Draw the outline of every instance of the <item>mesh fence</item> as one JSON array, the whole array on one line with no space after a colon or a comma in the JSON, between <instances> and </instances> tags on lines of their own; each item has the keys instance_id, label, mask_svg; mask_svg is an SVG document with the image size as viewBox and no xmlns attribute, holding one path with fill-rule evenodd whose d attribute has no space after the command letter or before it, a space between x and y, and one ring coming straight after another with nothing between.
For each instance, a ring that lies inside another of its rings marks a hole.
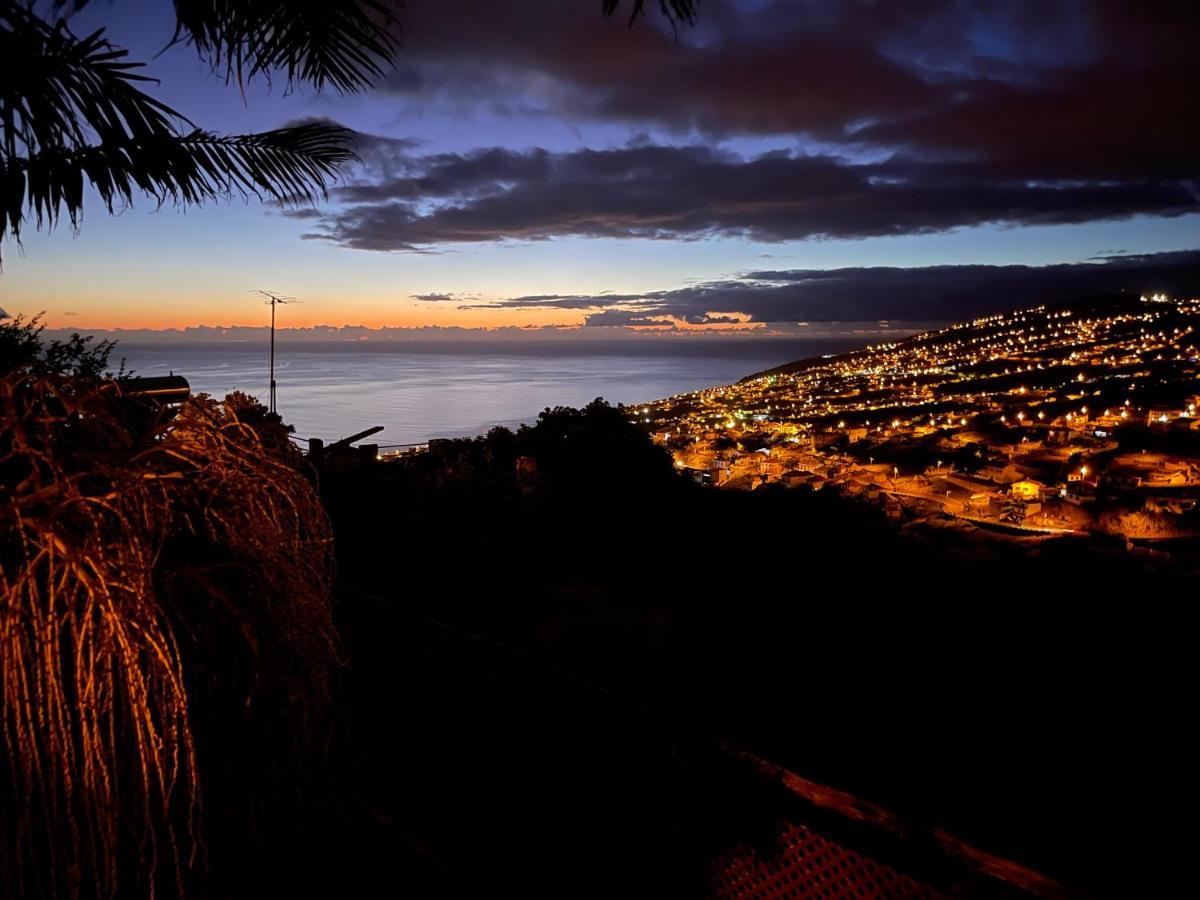
<instances>
[{"instance_id":1,"label":"mesh fence","mask_svg":"<svg viewBox=\"0 0 1200 900\"><path fill-rule=\"evenodd\" d=\"M797 900L811 898L826 900L861 900L865 898L883 898L887 900L935 900L949 895L826 837L803 825L788 824L779 834L774 846L765 850L744 845L732 849L715 860L711 868L711 896L723 900Z\"/></svg>"}]
</instances>

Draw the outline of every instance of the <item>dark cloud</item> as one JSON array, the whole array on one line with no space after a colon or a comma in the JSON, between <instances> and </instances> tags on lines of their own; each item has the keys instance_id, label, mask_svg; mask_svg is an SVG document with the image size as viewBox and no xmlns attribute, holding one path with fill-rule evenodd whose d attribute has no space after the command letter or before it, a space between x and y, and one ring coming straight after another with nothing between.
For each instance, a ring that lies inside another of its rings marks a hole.
<instances>
[{"instance_id":1,"label":"dark cloud","mask_svg":"<svg viewBox=\"0 0 1200 900\"><path fill-rule=\"evenodd\" d=\"M566 236L678 239L730 236L770 242L815 238L857 238L933 232L983 223L1056 224L1123 218L1142 213L1176 215L1199 210L1195 185L1151 177L1117 181L1035 181L997 178L975 163L932 163L897 157L882 162L854 164L837 157L773 152L749 158L703 146L640 145L608 150L584 150L556 154L541 150L522 152L493 148L466 154L396 155L387 163L388 175L339 188L334 193L343 206L323 219L311 235L362 250L405 250L450 243L543 239Z\"/></svg>"},{"instance_id":2,"label":"dark cloud","mask_svg":"<svg viewBox=\"0 0 1200 900\"><path fill-rule=\"evenodd\" d=\"M893 107L920 108L935 98L935 87L873 46L867 20L849 3L840 11L835 4L780 2L753 7L720 0L705 1L695 30L657 27L652 17L629 29L622 20L602 20L596 3L512 4L500 16L488 0L459 0L454 17L429 4L408 4L400 14L404 29L404 50L399 66L385 87L399 97L425 98L442 94L489 104L503 111L515 107L514 96L527 95L524 104L536 104L556 114L585 118L612 118L683 129L776 133L809 130L838 133L847 109L858 119L886 115Z\"/></svg>"},{"instance_id":3,"label":"dark cloud","mask_svg":"<svg viewBox=\"0 0 1200 900\"><path fill-rule=\"evenodd\" d=\"M600 16L597 2L508 4L499 15L492 0L457 0L453 16L435 4L408 4L399 14L404 36L397 71L379 89L398 104L545 114L557 120L614 122L627 127L631 140L621 149L560 152L498 148L422 155L416 141L365 135L355 138L364 174L336 191L337 208L321 217L306 209L293 214L318 221L310 236L359 249L430 252L441 245L572 236L671 239L739 237L765 242L919 234L984 224L1077 224L1139 215L1174 216L1200 210L1200 92L1193 88L1200 22L1193 3L1104 0L915 0L901 4L851 0L705 1L696 27L675 31L651 15L633 26ZM715 150L714 137L735 148L748 135L792 148L767 154Z\"/></svg>"},{"instance_id":4,"label":"dark cloud","mask_svg":"<svg viewBox=\"0 0 1200 900\"><path fill-rule=\"evenodd\" d=\"M585 310L594 309L600 306L633 303L643 300L643 295L604 293L596 295L531 295L506 299L497 303L479 303L464 305L464 309L481 309L502 307L509 308L537 308L576 309Z\"/></svg>"},{"instance_id":5,"label":"dark cloud","mask_svg":"<svg viewBox=\"0 0 1200 900\"><path fill-rule=\"evenodd\" d=\"M404 102L431 102L450 96L456 104L482 103L502 112L527 107L578 120L611 120L637 127L726 135L788 135L900 151L919 157L975 161L1004 177L1042 179L1154 177L1197 178L1200 155L1200 92L1193 89L1200 22L1193 2L1129 2L1125 0L916 0L899 4L858 0L777 0L763 3L705 0L696 28L676 33L650 18L632 28L600 17L595 3L509 4L499 16L492 0L458 0L453 16L436 4L408 4L400 13L405 39L399 69L383 89Z\"/></svg>"},{"instance_id":6,"label":"dark cloud","mask_svg":"<svg viewBox=\"0 0 1200 900\"><path fill-rule=\"evenodd\" d=\"M423 302L445 302L454 301L458 299L456 295L448 293L428 293L424 294L409 295L411 299Z\"/></svg>"},{"instance_id":7,"label":"dark cloud","mask_svg":"<svg viewBox=\"0 0 1200 900\"><path fill-rule=\"evenodd\" d=\"M645 325L671 319L696 324L750 320L756 322L853 322L887 320L899 322L946 322L1062 299L1117 291L1156 292L1190 295L1200 291L1200 250L1108 257L1101 262L1032 266L951 265L907 268L887 267L751 271L737 278L641 295L549 296L518 297L481 305L493 308L536 308L589 310L588 325Z\"/></svg>"}]
</instances>

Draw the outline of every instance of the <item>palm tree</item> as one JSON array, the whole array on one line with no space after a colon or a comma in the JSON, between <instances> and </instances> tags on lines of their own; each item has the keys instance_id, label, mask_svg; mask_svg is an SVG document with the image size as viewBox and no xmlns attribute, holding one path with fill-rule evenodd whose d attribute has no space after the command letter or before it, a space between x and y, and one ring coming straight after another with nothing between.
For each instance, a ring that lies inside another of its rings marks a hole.
<instances>
[{"instance_id":1,"label":"palm tree","mask_svg":"<svg viewBox=\"0 0 1200 900\"><path fill-rule=\"evenodd\" d=\"M330 123L308 123L255 134L227 136L206 131L143 90L153 81L99 30L81 38L69 28L69 15L89 0L47 0L50 16L42 17L20 0L0 0L0 240L9 235L17 242L30 219L36 228L53 228L64 215L76 229L83 209L85 183L93 186L109 213L143 193L162 203L189 205L232 195L262 197L286 205L312 202L323 194L342 166L356 159L349 130ZM177 24L172 43L189 44L214 71L241 86L256 78L285 77L288 87L303 83L348 94L366 89L391 66L395 47L391 6L386 0L174 0ZM693 21L695 0L657 0L660 12L670 23ZM646 0L631 0L630 24L643 14ZM601 0L605 16L617 12L622 0Z\"/></svg>"},{"instance_id":2,"label":"palm tree","mask_svg":"<svg viewBox=\"0 0 1200 900\"><path fill-rule=\"evenodd\" d=\"M77 228L83 207L85 182L93 186L109 212L143 193L163 202L191 205L233 194L264 197L286 204L310 202L322 194L341 166L355 158L347 129L324 123L301 124L256 134L225 136L200 129L185 116L144 92L151 79L100 31L81 37L73 33L65 16L49 21L16 0L0 0L0 235L18 239L30 218L38 228L52 227L64 216ZM177 26L174 41L188 43L215 68L240 81L283 73L290 85L299 81L348 93L366 87L389 66L394 46L387 7L377 0L325 0L293 3L256 0L176 0ZM60 12L66 0L54 0L53 11Z\"/></svg>"}]
</instances>

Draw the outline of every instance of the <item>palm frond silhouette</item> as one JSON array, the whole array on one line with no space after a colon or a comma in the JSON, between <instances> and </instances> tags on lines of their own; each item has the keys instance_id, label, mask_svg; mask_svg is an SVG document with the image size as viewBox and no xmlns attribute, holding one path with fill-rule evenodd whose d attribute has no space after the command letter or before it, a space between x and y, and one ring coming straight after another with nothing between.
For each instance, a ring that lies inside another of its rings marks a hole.
<instances>
[{"instance_id":1,"label":"palm frond silhouette","mask_svg":"<svg viewBox=\"0 0 1200 900\"><path fill-rule=\"evenodd\" d=\"M346 94L365 89L384 74L396 46L390 30L392 4L378 0L291 0L174 0L177 22L175 41L189 42L216 71L223 70L227 79L246 80L282 72L289 86L305 81L320 90L328 86Z\"/></svg>"},{"instance_id":2,"label":"palm frond silhouette","mask_svg":"<svg viewBox=\"0 0 1200 900\"><path fill-rule=\"evenodd\" d=\"M660 13L671 23L681 22L692 25L696 16L698 0L657 0L657 5ZM631 13L628 21L631 24L645 12L646 0L632 0L630 5ZM604 15L613 15L622 5L621 0L602 0Z\"/></svg>"},{"instance_id":3,"label":"palm frond silhouette","mask_svg":"<svg viewBox=\"0 0 1200 900\"><path fill-rule=\"evenodd\" d=\"M109 213L141 194L162 202L190 205L233 195L264 197L285 204L309 203L321 197L343 166L356 159L349 130L333 124L309 123L255 134L224 136L206 131L144 90L154 81L100 30L80 38L63 18L51 24L14 0L0 0L0 235L20 240L23 227L52 228L64 217L78 229L88 183L92 185ZM284 71L290 84L298 81L350 91L363 88L390 63L392 46L380 4L342 1L325 3L176 3L180 24L175 39L190 41L211 64L232 66L239 78Z\"/></svg>"}]
</instances>

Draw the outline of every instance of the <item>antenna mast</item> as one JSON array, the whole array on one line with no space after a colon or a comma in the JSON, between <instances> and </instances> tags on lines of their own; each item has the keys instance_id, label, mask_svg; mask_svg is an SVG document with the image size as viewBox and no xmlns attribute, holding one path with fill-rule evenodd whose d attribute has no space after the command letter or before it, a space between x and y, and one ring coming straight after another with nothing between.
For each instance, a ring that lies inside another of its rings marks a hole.
<instances>
[{"instance_id":1,"label":"antenna mast","mask_svg":"<svg viewBox=\"0 0 1200 900\"><path fill-rule=\"evenodd\" d=\"M268 408L271 413L277 412L277 394L274 370L275 366L275 338L276 306L299 302L296 298L279 295L269 291L261 290L250 291L265 298L264 303L271 307L270 342L269 365L269 401Z\"/></svg>"}]
</instances>

